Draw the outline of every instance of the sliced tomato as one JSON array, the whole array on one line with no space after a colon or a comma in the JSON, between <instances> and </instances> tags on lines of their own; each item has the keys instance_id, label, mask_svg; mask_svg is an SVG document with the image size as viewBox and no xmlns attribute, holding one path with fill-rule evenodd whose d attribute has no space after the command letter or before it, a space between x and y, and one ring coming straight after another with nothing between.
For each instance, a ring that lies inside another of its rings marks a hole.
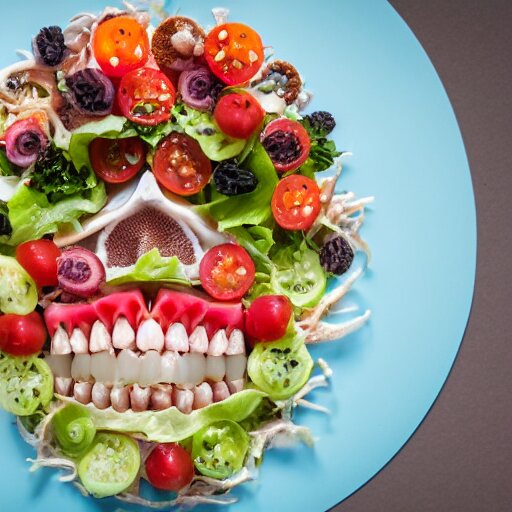
<instances>
[{"instance_id":1,"label":"sliced tomato","mask_svg":"<svg viewBox=\"0 0 512 512\"><path fill-rule=\"evenodd\" d=\"M136 175L142 168L146 160L146 149L142 140L136 137L118 139L96 138L89 144L89 155L92 167L99 178L109 183L122 183L127 181Z\"/></svg>"},{"instance_id":2,"label":"sliced tomato","mask_svg":"<svg viewBox=\"0 0 512 512\"><path fill-rule=\"evenodd\" d=\"M70 336L74 328L80 328L88 338L90 333L92 326L98 317L94 308L91 304L65 304L53 303L47 307L44 313L44 317L47 328L51 338L61 324Z\"/></svg>"},{"instance_id":3,"label":"sliced tomato","mask_svg":"<svg viewBox=\"0 0 512 512\"><path fill-rule=\"evenodd\" d=\"M235 138L248 139L261 125L265 116L265 112L255 97L248 93L230 93L221 97L217 103L214 112L214 118L221 130L227 135Z\"/></svg>"},{"instance_id":4,"label":"sliced tomato","mask_svg":"<svg viewBox=\"0 0 512 512\"><path fill-rule=\"evenodd\" d=\"M0 350L11 355L18 356L27 356L39 353L42 349L47 337L46 329L41 317L38 313L33 312L26 315L8 314L0 316Z\"/></svg>"},{"instance_id":5,"label":"sliced tomato","mask_svg":"<svg viewBox=\"0 0 512 512\"><path fill-rule=\"evenodd\" d=\"M291 175L281 180L274 191L271 204L274 217L277 223L286 230L306 230L312 225L319 213L320 209L320 191L316 182L309 178L299 175Z\"/></svg>"},{"instance_id":6,"label":"sliced tomato","mask_svg":"<svg viewBox=\"0 0 512 512\"><path fill-rule=\"evenodd\" d=\"M122 77L128 72L143 66L148 59L150 45L146 30L136 19L130 16L123 15L110 18L100 23L94 32L93 43L93 52L96 60L104 73L111 77Z\"/></svg>"},{"instance_id":7,"label":"sliced tomato","mask_svg":"<svg viewBox=\"0 0 512 512\"><path fill-rule=\"evenodd\" d=\"M39 287L48 286L57 286L58 282L57 273L57 258L61 256L61 251L53 241L45 239L27 241L21 244L16 249L16 259L34 280Z\"/></svg>"},{"instance_id":8,"label":"sliced tomato","mask_svg":"<svg viewBox=\"0 0 512 512\"><path fill-rule=\"evenodd\" d=\"M263 44L258 33L246 25L239 23L226 23L214 27L206 37L204 54L207 62L213 73L228 85L234 85L244 83L254 76L260 68L264 60Z\"/></svg>"},{"instance_id":9,"label":"sliced tomato","mask_svg":"<svg viewBox=\"0 0 512 512\"><path fill-rule=\"evenodd\" d=\"M255 266L250 256L245 249L238 245L229 243L216 246L207 251L203 257L200 264L200 278L203 288L214 298L220 300L233 300L240 299L248 290L254 281L255 273Z\"/></svg>"},{"instance_id":10,"label":"sliced tomato","mask_svg":"<svg viewBox=\"0 0 512 512\"><path fill-rule=\"evenodd\" d=\"M134 330L136 329L143 319L147 318L149 314L142 292L139 290L133 290L131 291L115 293L106 296L94 302L93 306L98 317L106 326L108 330L112 330L116 320L120 317L125 317Z\"/></svg>"},{"instance_id":11,"label":"sliced tomato","mask_svg":"<svg viewBox=\"0 0 512 512\"><path fill-rule=\"evenodd\" d=\"M151 68L139 68L124 75L121 80L118 91L117 99L119 107L123 115L135 123L147 126L152 126L168 120L171 115L171 109L174 104L176 96L175 88L167 76L158 70Z\"/></svg>"},{"instance_id":12,"label":"sliced tomato","mask_svg":"<svg viewBox=\"0 0 512 512\"><path fill-rule=\"evenodd\" d=\"M199 144L196 140L184 133L173 132L160 141L155 151L153 161L153 171L158 182L165 188L174 193L185 196L193 195L203 189L210 180L212 172L212 166L210 161L203 152Z\"/></svg>"}]
</instances>

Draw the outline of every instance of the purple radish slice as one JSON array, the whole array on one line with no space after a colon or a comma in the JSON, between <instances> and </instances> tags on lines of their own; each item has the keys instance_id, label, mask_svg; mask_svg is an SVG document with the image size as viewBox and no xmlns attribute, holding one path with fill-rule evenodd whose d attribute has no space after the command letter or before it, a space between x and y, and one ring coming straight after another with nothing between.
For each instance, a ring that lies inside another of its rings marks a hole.
<instances>
[{"instance_id":1,"label":"purple radish slice","mask_svg":"<svg viewBox=\"0 0 512 512\"><path fill-rule=\"evenodd\" d=\"M81 247L73 247L64 251L57 261L58 284L65 292L79 297L86 298L93 296L99 291L100 287L105 281L106 276L104 266L97 256L93 252Z\"/></svg>"}]
</instances>

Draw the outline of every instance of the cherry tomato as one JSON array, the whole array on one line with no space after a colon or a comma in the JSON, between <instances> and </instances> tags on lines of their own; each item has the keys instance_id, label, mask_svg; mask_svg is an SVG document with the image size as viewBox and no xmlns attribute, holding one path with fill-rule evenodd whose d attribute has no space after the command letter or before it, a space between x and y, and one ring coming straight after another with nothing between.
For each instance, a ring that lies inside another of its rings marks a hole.
<instances>
[{"instance_id":1,"label":"cherry tomato","mask_svg":"<svg viewBox=\"0 0 512 512\"><path fill-rule=\"evenodd\" d=\"M247 93L229 93L220 98L214 110L214 118L221 130L227 135L235 138L248 139L262 123L265 116L265 112L256 99L251 95Z\"/></svg>"},{"instance_id":2,"label":"cherry tomato","mask_svg":"<svg viewBox=\"0 0 512 512\"><path fill-rule=\"evenodd\" d=\"M226 84L233 85L244 83L254 76L260 68L264 60L263 45L259 34L246 25L238 23L226 23L217 26L210 31L205 40L205 58L212 72Z\"/></svg>"},{"instance_id":3,"label":"cherry tomato","mask_svg":"<svg viewBox=\"0 0 512 512\"><path fill-rule=\"evenodd\" d=\"M140 68L126 74L122 77L119 88L117 99L119 107L123 115L135 123L147 126L153 126L157 124L168 120L171 115L171 109L174 104L176 96L175 88L169 78L161 72L152 68Z\"/></svg>"},{"instance_id":4,"label":"cherry tomato","mask_svg":"<svg viewBox=\"0 0 512 512\"><path fill-rule=\"evenodd\" d=\"M190 455L181 445L174 443L168 443L164 444L158 444L152 451L146 461L145 466L147 476L150 483L155 487L159 489L177 492L190 483L194 475L194 466Z\"/></svg>"},{"instance_id":5,"label":"cherry tomato","mask_svg":"<svg viewBox=\"0 0 512 512\"><path fill-rule=\"evenodd\" d=\"M38 313L32 312L27 315L7 314L0 317L0 350L14 356L27 356L39 353L42 349L47 337L46 329L42 319Z\"/></svg>"},{"instance_id":6,"label":"cherry tomato","mask_svg":"<svg viewBox=\"0 0 512 512\"><path fill-rule=\"evenodd\" d=\"M269 295L256 298L246 312L245 326L247 334L255 341L274 341L280 339L285 335L289 321L293 312L291 304L288 298L283 295Z\"/></svg>"},{"instance_id":7,"label":"cherry tomato","mask_svg":"<svg viewBox=\"0 0 512 512\"><path fill-rule=\"evenodd\" d=\"M297 169L306 161L309 155L311 144L309 136L306 130L299 122L284 118L279 118L269 123L265 128L261 137L263 146L267 152L278 172L285 172Z\"/></svg>"},{"instance_id":8,"label":"cherry tomato","mask_svg":"<svg viewBox=\"0 0 512 512\"><path fill-rule=\"evenodd\" d=\"M209 295L218 300L232 300L239 299L246 293L253 283L255 275L255 267L251 258L245 249L236 244L226 243L214 247L208 250L201 260L199 270L201 283L203 287Z\"/></svg>"},{"instance_id":9,"label":"cherry tomato","mask_svg":"<svg viewBox=\"0 0 512 512\"><path fill-rule=\"evenodd\" d=\"M138 173L145 163L146 151L143 141L136 137L118 139L96 138L89 144L89 155L92 166L98 177L109 183L122 183L127 181L133 177Z\"/></svg>"},{"instance_id":10,"label":"cherry tomato","mask_svg":"<svg viewBox=\"0 0 512 512\"><path fill-rule=\"evenodd\" d=\"M184 196L192 195L202 190L211 178L212 170L211 162L203 152L199 144L196 140L184 133L173 132L161 140L156 149L153 160L153 171L158 182L169 191Z\"/></svg>"},{"instance_id":11,"label":"cherry tomato","mask_svg":"<svg viewBox=\"0 0 512 512\"><path fill-rule=\"evenodd\" d=\"M34 280L39 287L48 286L57 286L58 282L57 271L57 259L61 254L60 250L53 241L45 239L24 242L16 248L16 258L21 265L29 274Z\"/></svg>"},{"instance_id":12,"label":"cherry tomato","mask_svg":"<svg viewBox=\"0 0 512 512\"><path fill-rule=\"evenodd\" d=\"M290 175L279 182L274 191L271 204L273 214L276 221L282 228L289 230L305 230L311 227L319 213L320 209L320 191L316 182L309 178L299 175Z\"/></svg>"},{"instance_id":13,"label":"cherry tomato","mask_svg":"<svg viewBox=\"0 0 512 512\"><path fill-rule=\"evenodd\" d=\"M102 22L95 30L93 40L93 52L97 62L105 74L112 77L122 77L128 72L143 66L148 59L150 46L148 36L145 28L132 17L124 15L114 17Z\"/></svg>"}]
</instances>

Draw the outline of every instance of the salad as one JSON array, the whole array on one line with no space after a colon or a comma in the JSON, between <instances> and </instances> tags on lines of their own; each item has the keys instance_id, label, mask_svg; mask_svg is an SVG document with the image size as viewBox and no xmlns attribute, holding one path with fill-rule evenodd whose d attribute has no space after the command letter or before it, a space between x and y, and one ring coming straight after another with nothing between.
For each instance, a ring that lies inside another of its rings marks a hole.
<instances>
[{"instance_id":1,"label":"salad","mask_svg":"<svg viewBox=\"0 0 512 512\"><path fill-rule=\"evenodd\" d=\"M370 198L357 199L352 192L336 193L343 155L330 135L337 123L328 111L305 113L311 98L295 65L275 58L253 27L228 20L228 10L215 8L211 27L203 27L188 17L160 12L161 22L153 27L149 13L126 4L125 9L107 8L100 15L80 13L65 27L43 27L34 37L25 58L0 72L0 406L16 416L20 433L37 451L30 470L45 466L65 469L60 480L74 483L84 494L156 507L232 502L231 488L254 478L266 449L297 441L312 443L310 430L292 422L296 407L324 408L304 398L317 386L326 386L331 372L325 360L313 361L308 345L335 340L361 327L370 316L369 310L338 322L325 318L364 272L370 251L359 234ZM145 492L152 487L163 492L157 502Z\"/></svg>"}]
</instances>

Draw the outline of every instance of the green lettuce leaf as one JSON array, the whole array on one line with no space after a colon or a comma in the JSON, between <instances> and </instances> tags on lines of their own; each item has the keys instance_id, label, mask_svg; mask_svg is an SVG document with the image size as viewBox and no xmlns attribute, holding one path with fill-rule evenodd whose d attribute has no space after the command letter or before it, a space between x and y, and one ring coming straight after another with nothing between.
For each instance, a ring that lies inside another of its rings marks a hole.
<instances>
[{"instance_id":1,"label":"green lettuce leaf","mask_svg":"<svg viewBox=\"0 0 512 512\"><path fill-rule=\"evenodd\" d=\"M149 144L153 149L159 142L159 141L173 131L175 131L177 127L172 121L168 121L159 124L155 126L147 126L137 125L133 123L131 124L131 128L135 129L140 138Z\"/></svg>"},{"instance_id":2,"label":"green lettuce leaf","mask_svg":"<svg viewBox=\"0 0 512 512\"><path fill-rule=\"evenodd\" d=\"M236 237L238 243L249 253L255 264L257 272L269 274L272 268L272 262L268 255L270 250L274 244L273 231L269 228L261 226L253 226L246 228L241 226L227 230Z\"/></svg>"}]
</instances>

